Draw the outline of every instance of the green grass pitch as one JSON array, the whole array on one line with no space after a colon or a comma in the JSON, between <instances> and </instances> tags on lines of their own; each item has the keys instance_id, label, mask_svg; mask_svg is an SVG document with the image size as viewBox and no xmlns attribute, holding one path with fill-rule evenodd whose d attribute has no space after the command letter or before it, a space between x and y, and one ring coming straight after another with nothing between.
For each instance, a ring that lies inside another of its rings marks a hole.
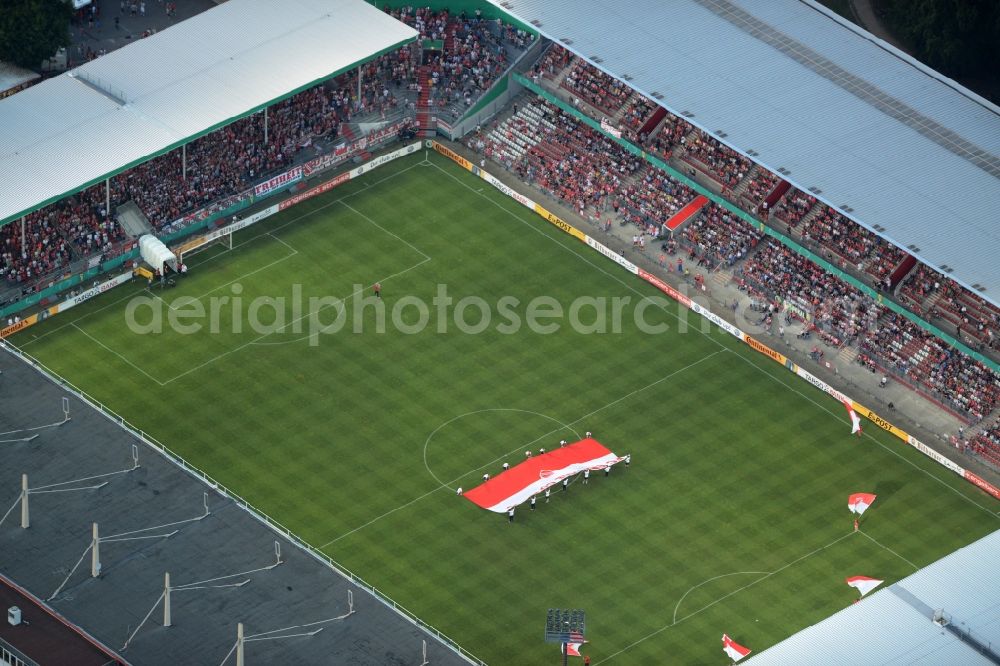
<instances>
[{"instance_id":1,"label":"green grass pitch","mask_svg":"<svg viewBox=\"0 0 1000 666\"><path fill-rule=\"evenodd\" d=\"M130 298L147 295L143 284L127 285L18 334L11 341L244 497L482 659L495 664L554 664L559 648L543 643L544 615L550 606L586 609L593 664L725 663L720 640L723 631L757 652L851 604L857 596L843 578L862 574L893 581L1000 527L993 500L872 425L861 440L850 436L844 408L782 368L691 314L688 331L680 332L677 305L646 310L647 321L669 324L670 331L656 335L638 331L631 316L635 303L658 292L434 153L405 158L241 232L232 251L211 249L192 258L192 272L162 298L229 296L290 296L298 283L304 296L347 296L380 280L388 307L411 295L430 301L442 283L452 296L515 297L523 303L545 294L567 305L576 297L630 297L620 334L499 332L494 323L478 336L432 327L420 333L374 332L374 311L366 310L366 330L318 336L317 346L289 330L262 337L252 331L234 332L223 310L220 333L136 335L124 325ZM631 468L572 485L532 513L520 509L515 523L476 507L453 491L522 458L525 448L551 447L589 431L617 454L632 453ZM849 492L877 492L878 499L855 534L846 504Z\"/></svg>"}]
</instances>

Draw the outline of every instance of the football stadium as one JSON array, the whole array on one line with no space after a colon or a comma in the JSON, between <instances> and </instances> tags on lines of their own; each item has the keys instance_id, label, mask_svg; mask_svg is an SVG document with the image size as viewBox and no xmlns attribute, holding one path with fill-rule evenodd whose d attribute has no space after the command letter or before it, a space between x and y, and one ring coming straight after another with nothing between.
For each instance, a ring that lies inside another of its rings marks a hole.
<instances>
[{"instance_id":1,"label":"football stadium","mask_svg":"<svg viewBox=\"0 0 1000 666\"><path fill-rule=\"evenodd\" d=\"M602 0L429 0L418 8L395 0L228 0L56 74L27 82L0 100L0 591L8 621L0 625L0 664L730 664L1000 664L1000 231L1000 108L813 0L686 0L611 4Z\"/></svg>"}]
</instances>

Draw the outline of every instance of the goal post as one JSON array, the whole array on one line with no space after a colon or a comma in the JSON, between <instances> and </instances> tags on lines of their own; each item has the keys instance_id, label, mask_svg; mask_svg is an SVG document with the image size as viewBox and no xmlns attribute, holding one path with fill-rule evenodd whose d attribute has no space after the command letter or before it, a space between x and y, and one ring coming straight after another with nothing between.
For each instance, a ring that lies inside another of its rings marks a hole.
<instances>
[{"instance_id":1,"label":"goal post","mask_svg":"<svg viewBox=\"0 0 1000 666\"><path fill-rule=\"evenodd\" d=\"M178 259L179 263L183 264L188 257L207 249L214 245L221 245L227 249L232 251L233 243L233 225L229 225L209 233L191 238L176 246L173 250Z\"/></svg>"}]
</instances>

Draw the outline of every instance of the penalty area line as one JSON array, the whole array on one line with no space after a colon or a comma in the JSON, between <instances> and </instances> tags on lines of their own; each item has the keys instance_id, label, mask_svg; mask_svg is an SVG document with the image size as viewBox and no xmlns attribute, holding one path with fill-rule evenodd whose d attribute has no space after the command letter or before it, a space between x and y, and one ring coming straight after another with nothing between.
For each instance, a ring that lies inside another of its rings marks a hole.
<instances>
[{"instance_id":1,"label":"penalty area line","mask_svg":"<svg viewBox=\"0 0 1000 666\"><path fill-rule=\"evenodd\" d=\"M768 579L798 563L811 557L833 546L856 533L852 531L814 550L751 582L713 601L700 609L673 621L652 632L612 654L594 663L594 666L608 662L623 653L670 628L679 624L686 620L747 589L763 581ZM714 578L698 584L694 589L714 579ZM737 572L741 573L755 573L753 572Z\"/></svg>"},{"instance_id":2,"label":"penalty area line","mask_svg":"<svg viewBox=\"0 0 1000 666\"><path fill-rule=\"evenodd\" d=\"M309 217L342 201L367 192L369 188L346 194L308 211L302 213L268 231L256 234L234 245L233 250L257 239L270 235L276 239L275 233L301 220ZM113 301L99 308L91 310L80 316L72 322L68 322L33 338L19 345L14 345L9 340L5 341L18 349L22 349L27 346L63 329L71 327L75 323L114 306L135 296L135 294L129 294ZM425 163L421 162L405 168L374 181L367 181L374 187L403 174ZM192 264L193 267L201 266L221 256L228 255L231 250L224 253L214 254L202 261ZM247 230L255 228L251 226Z\"/></svg>"},{"instance_id":3,"label":"penalty area line","mask_svg":"<svg viewBox=\"0 0 1000 666\"><path fill-rule=\"evenodd\" d=\"M877 545L908 564L917 571L921 568L901 555L890 547L886 546L862 530L858 530L858 532Z\"/></svg>"},{"instance_id":4,"label":"penalty area line","mask_svg":"<svg viewBox=\"0 0 1000 666\"><path fill-rule=\"evenodd\" d=\"M104 349L113 354L130 366L161 387L165 385L165 383L152 376L140 367L124 356L81 328L74 322L71 326Z\"/></svg>"}]
</instances>

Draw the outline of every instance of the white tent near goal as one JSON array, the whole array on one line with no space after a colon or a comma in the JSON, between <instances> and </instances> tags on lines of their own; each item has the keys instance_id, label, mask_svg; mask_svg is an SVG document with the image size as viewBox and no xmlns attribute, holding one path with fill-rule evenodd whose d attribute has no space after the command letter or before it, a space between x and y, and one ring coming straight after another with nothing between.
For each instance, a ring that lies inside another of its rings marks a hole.
<instances>
[{"instance_id":1,"label":"white tent near goal","mask_svg":"<svg viewBox=\"0 0 1000 666\"><path fill-rule=\"evenodd\" d=\"M173 270L178 270L177 262L177 258L173 252L160 240L151 234L147 234L140 237L139 242L140 254L143 260L156 270L163 274L165 266L169 266Z\"/></svg>"}]
</instances>

